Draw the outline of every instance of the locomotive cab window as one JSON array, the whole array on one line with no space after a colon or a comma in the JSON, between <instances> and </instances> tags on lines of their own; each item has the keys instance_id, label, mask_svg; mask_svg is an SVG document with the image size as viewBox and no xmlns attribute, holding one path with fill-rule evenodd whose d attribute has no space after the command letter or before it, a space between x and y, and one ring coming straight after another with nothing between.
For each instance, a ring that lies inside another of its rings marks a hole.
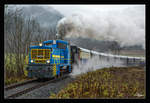
<instances>
[{"instance_id":1,"label":"locomotive cab window","mask_svg":"<svg viewBox=\"0 0 150 103\"><path fill-rule=\"evenodd\" d=\"M51 43L45 43L46 46L51 45L53 44Z\"/></svg>"},{"instance_id":2,"label":"locomotive cab window","mask_svg":"<svg viewBox=\"0 0 150 103\"><path fill-rule=\"evenodd\" d=\"M67 45L62 43L57 43L58 47L58 48L62 49L66 49Z\"/></svg>"}]
</instances>

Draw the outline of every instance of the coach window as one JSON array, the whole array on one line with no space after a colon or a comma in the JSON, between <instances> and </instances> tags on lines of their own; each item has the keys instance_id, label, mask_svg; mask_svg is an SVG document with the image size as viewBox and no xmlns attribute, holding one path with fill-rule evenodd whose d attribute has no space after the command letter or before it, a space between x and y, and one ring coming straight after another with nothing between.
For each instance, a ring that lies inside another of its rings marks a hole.
<instances>
[{"instance_id":1,"label":"coach window","mask_svg":"<svg viewBox=\"0 0 150 103\"><path fill-rule=\"evenodd\" d=\"M58 47L58 48L62 49L66 49L66 44L61 43L57 43Z\"/></svg>"}]
</instances>

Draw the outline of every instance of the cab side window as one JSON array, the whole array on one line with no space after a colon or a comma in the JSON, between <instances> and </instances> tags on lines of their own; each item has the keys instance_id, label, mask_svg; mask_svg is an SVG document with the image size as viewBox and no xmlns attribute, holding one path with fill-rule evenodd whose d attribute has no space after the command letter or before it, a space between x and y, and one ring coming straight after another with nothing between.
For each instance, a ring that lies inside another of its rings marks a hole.
<instances>
[{"instance_id":1,"label":"cab side window","mask_svg":"<svg viewBox=\"0 0 150 103\"><path fill-rule=\"evenodd\" d=\"M66 49L67 45L62 43L57 43L58 47L58 48L62 49Z\"/></svg>"},{"instance_id":2,"label":"cab side window","mask_svg":"<svg viewBox=\"0 0 150 103\"><path fill-rule=\"evenodd\" d=\"M51 45L53 44L51 43L45 43L46 46Z\"/></svg>"}]
</instances>

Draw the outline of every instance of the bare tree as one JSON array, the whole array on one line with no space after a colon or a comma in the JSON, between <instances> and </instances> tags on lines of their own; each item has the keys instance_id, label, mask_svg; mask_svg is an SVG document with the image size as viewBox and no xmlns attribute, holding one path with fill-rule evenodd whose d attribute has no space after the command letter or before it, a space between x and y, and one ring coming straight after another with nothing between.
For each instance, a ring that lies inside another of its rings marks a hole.
<instances>
[{"instance_id":1,"label":"bare tree","mask_svg":"<svg viewBox=\"0 0 150 103\"><path fill-rule=\"evenodd\" d=\"M4 23L4 31L5 35L4 39L5 45L4 43L5 56L4 60L5 64L5 70L8 69L15 69L17 72L17 76L22 76L24 73L23 69L24 67L25 62L24 61L27 55L28 55L30 43L33 41L36 41L41 42L45 40L54 39L56 32L55 27L50 27L50 29L45 29L40 27L39 23L33 18L24 18L23 14L22 9L15 8L17 9L15 10L13 10L7 9L7 5L5 8L6 8L4 16L5 16ZM8 76L10 76L11 72L7 71ZM8 60L9 58L9 62ZM7 65L8 64L10 65Z\"/></svg>"}]
</instances>

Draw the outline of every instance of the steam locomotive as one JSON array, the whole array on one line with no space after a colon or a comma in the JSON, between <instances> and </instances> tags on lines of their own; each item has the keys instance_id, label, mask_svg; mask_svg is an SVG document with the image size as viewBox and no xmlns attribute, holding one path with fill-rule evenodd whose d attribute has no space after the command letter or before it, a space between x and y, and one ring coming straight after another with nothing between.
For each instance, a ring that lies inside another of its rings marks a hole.
<instances>
[{"instance_id":1,"label":"steam locomotive","mask_svg":"<svg viewBox=\"0 0 150 103\"><path fill-rule=\"evenodd\" d=\"M29 47L29 59L28 66L26 69L28 72L28 77L33 78L50 78L60 76L64 73L68 72L68 73L72 72L74 63L75 64L78 64L78 62L86 62L86 61L94 56L99 56L99 58L104 60L104 59L108 61L109 60L116 60L118 59L124 61L125 64L128 65L145 65L145 60L144 58L136 57L121 56L102 53L101 53L94 51L85 49L74 45L70 45L68 41L58 40L49 40L41 43L38 44L40 45L33 45Z\"/></svg>"}]
</instances>

